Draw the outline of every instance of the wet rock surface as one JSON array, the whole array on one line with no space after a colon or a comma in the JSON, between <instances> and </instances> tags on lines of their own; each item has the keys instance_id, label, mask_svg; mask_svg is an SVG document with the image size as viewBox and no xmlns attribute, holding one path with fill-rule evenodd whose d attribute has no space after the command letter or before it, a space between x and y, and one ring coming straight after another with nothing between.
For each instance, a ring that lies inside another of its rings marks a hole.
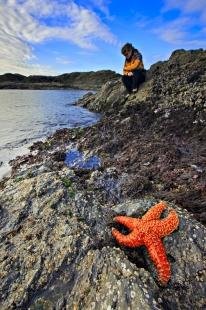
<instances>
[{"instance_id":1,"label":"wet rock surface","mask_svg":"<svg viewBox=\"0 0 206 310\"><path fill-rule=\"evenodd\" d=\"M204 251L206 241L204 224L206 219L205 205L206 197L206 140L205 124L206 120L205 93L206 52L202 50L185 52L181 50L173 53L168 62L156 63L147 73L147 81L141 85L138 93L127 96L119 80L106 83L98 93L88 94L78 103L94 110L104 112L101 121L94 126L87 128L67 129L59 130L45 141L33 144L30 154L11 160L12 176L0 182L0 238L1 242L0 263L1 276L0 291L0 309L204 309L206 274ZM172 277L167 287L160 287L156 277L156 271L144 247L131 250L119 246L110 235L114 216L119 214L140 217L160 199L165 201L177 211L180 219L179 229L163 239L172 270ZM88 168L83 165L66 166L65 160L69 151L75 149L86 162L92 158L98 158L102 164Z\"/></svg>"},{"instance_id":2,"label":"wet rock surface","mask_svg":"<svg viewBox=\"0 0 206 310\"><path fill-rule=\"evenodd\" d=\"M121 78L113 81L109 81L103 85L100 91L96 94L88 93L83 96L84 97L79 100L78 104L91 110L98 112L106 112L111 109L113 114L117 108L118 111L121 105L125 103L125 98L126 92L121 82Z\"/></svg>"},{"instance_id":3,"label":"wet rock surface","mask_svg":"<svg viewBox=\"0 0 206 310\"><path fill-rule=\"evenodd\" d=\"M168 61L156 63L147 73L147 81L141 85L138 92L127 97L124 94L120 82L115 82L111 89L108 82L101 91L101 101L98 99L100 92L92 99L85 99L85 106L105 113L102 121L95 126L88 129L80 143L82 148L95 149L104 157L105 166L114 166L118 169L118 173L128 173L129 177L123 189L125 198L136 198L146 194L151 194L177 203L194 214L199 221L206 223L205 203L206 195L206 133L205 129L206 121L206 50L187 51L181 50L173 53ZM112 94L118 99L117 91L121 98L114 107L113 103Z\"/></svg>"},{"instance_id":4,"label":"wet rock surface","mask_svg":"<svg viewBox=\"0 0 206 310\"><path fill-rule=\"evenodd\" d=\"M100 203L106 198L100 196L104 189L96 193L88 188L83 191L74 182L76 177L74 171L65 168L60 172L44 172L35 177L15 182L10 180L0 195L1 217L1 309L62 309L109 309L123 309L128 308L137 309L179 309L204 308L205 270L203 252L205 245L205 228L187 213L179 208L175 207L180 217L180 226L177 232L163 239L172 268L172 278L167 288L161 288L156 279L154 269L145 249L141 248L132 250L119 247L111 237L111 225L113 217L118 214L126 214L130 216L141 216L157 201L152 198L148 198L125 202L120 204L104 204ZM88 182L95 185L94 177L90 175ZM65 179L70 180L70 184L65 184Z\"/></svg>"}]
</instances>

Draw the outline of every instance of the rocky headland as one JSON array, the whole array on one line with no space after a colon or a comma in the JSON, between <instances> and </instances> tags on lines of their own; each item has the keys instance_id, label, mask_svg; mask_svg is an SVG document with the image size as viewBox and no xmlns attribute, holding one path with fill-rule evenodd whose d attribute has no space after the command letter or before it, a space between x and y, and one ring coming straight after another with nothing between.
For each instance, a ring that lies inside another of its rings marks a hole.
<instances>
[{"instance_id":1,"label":"rocky headland","mask_svg":"<svg viewBox=\"0 0 206 310\"><path fill-rule=\"evenodd\" d=\"M167 309L205 309L206 270L204 252L206 242L205 225L206 219L206 50L187 51L181 50L172 53L169 60L155 64L148 70L146 82L141 85L138 93L127 96L120 80L109 81L95 94L87 93L77 104L102 113L101 121L89 128L65 129L59 130L44 142L37 142L31 147L30 154L19 157L12 161L12 175L1 182L0 200L1 266L0 309ZM115 226L113 220L115 215L126 215L136 217L142 217L150 207L160 200L164 201L177 212L180 222L178 229L170 235L164 238L164 244L172 272L171 279L165 287L161 286L156 275L156 270L151 262L145 247L130 249L118 245L112 237L111 228Z\"/></svg>"},{"instance_id":2,"label":"rocky headland","mask_svg":"<svg viewBox=\"0 0 206 310\"><path fill-rule=\"evenodd\" d=\"M67 73L57 76L40 76L36 75L32 76L23 76L25 75L7 73L0 76L0 89L76 89L97 90L101 88L101 86L109 80L117 79L120 75L113 71L109 70L101 70L94 72L95 71L87 72L77 72Z\"/></svg>"}]
</instances>

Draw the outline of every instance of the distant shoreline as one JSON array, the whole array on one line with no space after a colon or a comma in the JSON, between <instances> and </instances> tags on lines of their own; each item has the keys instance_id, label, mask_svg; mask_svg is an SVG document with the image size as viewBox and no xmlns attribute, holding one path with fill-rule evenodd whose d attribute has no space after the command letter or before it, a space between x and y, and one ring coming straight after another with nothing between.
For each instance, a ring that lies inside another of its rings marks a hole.
<instances>
[{"instance_id":1,"label":"distant shoreline","mask_svg":"<svg viewBox=\"0 0 206 310\"><path fill-rule=\"evenodd\" d=\"M10 90L14 89L25 90L56 90L60 89L64 90L68 89L69 90L93 90L93 87L82 88L78 87L73 87L66 85L62 84L38 83L29 83L31 84L25 83L7 83L5 84L1 83L0 86L0 90L4 90L6 89Z\"/></svg>"},{"instance_id":2,"label":"distant shoreline","mask_svg":"<svg viewBox=\"0 0 206 310\"><path fill-rule=\"evenodd\" d=\"M7 73L0 76L0 89L36 89L40 90L41 89L65 89L88 90L96 90L100 89L102 85L109 81L120 78L120 74L110 70L101 70L94 72L95 71L87 72L78 72L66 73L61 75L55 76L36 76L38 75L32 76L25 76L18 74Z\"/></svg>"}]
</instances>

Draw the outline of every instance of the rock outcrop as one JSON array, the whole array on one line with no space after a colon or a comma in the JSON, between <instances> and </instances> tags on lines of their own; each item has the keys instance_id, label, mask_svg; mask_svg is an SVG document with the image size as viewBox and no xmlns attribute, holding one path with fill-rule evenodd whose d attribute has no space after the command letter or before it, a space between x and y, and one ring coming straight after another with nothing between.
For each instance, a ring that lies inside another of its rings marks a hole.
<instances>
[{"instance_id":1,"label":"rock outcrop","mask_svg":"<svg viewBox=\"0 0 206 310\"><path fill-rule=\"evenodd\" d=\"M206 199L206 105L205 84L206 51L175 51L168 61L155 64L147 73L147 79L136 94L127 96L120 80L107 82L97 94L89 93L78 103L103 113L101 121L94 126L87 128L67 129L59 130L44 142L37 142L31 148L31 153L11 161L12 175L0 183L0 237L1 241L0 258L1 281L0 286L0 309L6 309L132 309L205 309L206 270L204 252L206 241L204 224L206 220L205 203ZM159 200L164 200L177 211L180 221L179 229L163 239L172 272L171 280L166 287L161 287L157 280L155 270L145 248L141 247L133 250L119 246L112 237L111 230L114 216L121 215L140 217ZM72 167L68 154L79 154L77 166L72 156ZM92 158L98 159L97 165L86 167Z\"/></svg>"},{"instance_id":2,"label":"rock outcrop","mask_svg":"<svg viewBox=\"0 0 206 310\"><path fill-rule=\"evenodd\" d=\"M35 167L38 176L24 179L25 174L20 181L10 180L0 195L1 213L1 309L123 309L203 309L204 305L205 273L205 261L203 255L205 244L205 228L186 212L174 206L180 216L180 227L176 232L164 239L165 248L172 267L172 278L167 288L161 288L156 280L154 269L144 248L130 250L125 248L120 248L113 240L111 234L111 225L113 217L118 214L125 214L135 216L140 216L157 201L151 198L132 201L126 201L121 204L112 205L100 203L100 197L106 189L94 192L91 188L99 188L99 179L106 179L113 171L108 171L97 178L91 175L86 182L90 184L90 189L82 190L78 186L77 177L72 169L66 168L59 172L46 172ZM70 187L66 186L65 179L70 180Z\"/></svg>"},{"instance_id":3,"label":"rock outcrop","mask_svg":"<svg viewBox=\"0 0 206 310\"><path fill-rule=\"evenodd\" d=\"M138 92L127 97L120 81L107 82L97 94L89 94L79 101L79 104L92 110L102 112L105 116L100 124L88 129L81 144L85 148L95 149L105 157L105 165L114 166L121 172L129 173L129 179L124 188L125 197L134 198L147 194L152 194L161 199L163 197L167 200L176 202L195 214L197 219L206 222L205 204L206 192L206 82L206 51L202 50L187 51L181 50L173 52L168 61L158 63L152 66L148 72L146 82L141 85Z\"/></svg>"},{"instance_id":4,"label":"rock outcrop","mask_svg":"<svg viewBox=\"0 0 206 310\"><path fill-rule=\"evenodd\" d=\"M151 66L151 67L147 72L147 80L140 88L137 94L129 97L125 103L124 98L125 92L120 79L117 81L108 81L97 95L90 94L90 96L85 97L85 100L81 99L79 103L92 110L96 111L100 111L104 113L107 111L114 112L114 109L121 110L122 106L126 106L130 105L135 106L145 102L152 106L153 109L164 110L172 108L185 107L192 107L198 109L202 109L206 108L205 98L206 96L206 51L201 49L192 51L178 50L173 52L168 61L159 62Z\"/></svg>"}]
</instances>

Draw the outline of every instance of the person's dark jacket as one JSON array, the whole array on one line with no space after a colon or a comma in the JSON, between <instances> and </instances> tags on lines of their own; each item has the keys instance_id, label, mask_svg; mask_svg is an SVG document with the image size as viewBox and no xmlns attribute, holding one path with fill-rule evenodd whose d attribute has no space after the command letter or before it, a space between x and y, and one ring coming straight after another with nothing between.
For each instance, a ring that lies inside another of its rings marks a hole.
<instances>
[{"instance_id":1,"label":"person's dark jacket","mask_svg":"<svg viewBox=\"0 0 206 310\"><path fill-rule=\"evenodd\" d=\"M127 75L128 73L138 69L144 69L144 67L141 54L139 52L137 49L133 49L133 50L132 54L130 58L125 60L123 71L124 76L125 74Z\"/></svg>"}]
</instances>

